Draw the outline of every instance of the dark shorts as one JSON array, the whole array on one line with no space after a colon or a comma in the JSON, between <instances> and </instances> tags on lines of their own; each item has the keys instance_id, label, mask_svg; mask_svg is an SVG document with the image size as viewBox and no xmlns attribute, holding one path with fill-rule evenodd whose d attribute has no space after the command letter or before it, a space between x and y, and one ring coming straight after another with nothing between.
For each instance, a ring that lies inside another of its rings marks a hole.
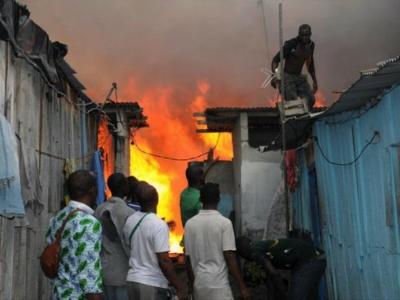
<instances>
[{"instance_id":1,"label":"dark shorts","mask_svg":"<svg viewBox=\"0 0 400 300\"><path fill-rule=\"evenodd\" d=\"M296 75L285 73L284 75L285 97L285 101L295 100L298 98L306 98L310 110L315 102L315 97L313 93L305 75Z\"/></svg>"}]
</instances>

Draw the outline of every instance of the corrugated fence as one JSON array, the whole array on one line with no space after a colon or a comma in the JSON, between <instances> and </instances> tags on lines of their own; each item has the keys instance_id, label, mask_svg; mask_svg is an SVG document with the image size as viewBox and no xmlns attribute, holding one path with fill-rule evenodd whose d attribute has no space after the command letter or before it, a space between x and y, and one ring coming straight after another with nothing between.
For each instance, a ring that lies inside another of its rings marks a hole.
<instances>
[{"instance_id":1,"label":"corrugated fence","mask_svg":"<svg viewBox=\"0 0 400 300\"><path fill-rule=\"evenodd\" d=\"M318 141L314 142L315 154L315 161L319 193L318 210L321 215L316 217L311 211L308 187L305 183L308 179L305 168L305 162L300 154L301 165L303 165L301 184L293 199L295 225L313 232L312 218L317 218L321 222L322 242L328 257L327 280L330 299L348 300L367 299L400 299L400 134L400 86L387 93L377 105L357 112L346 112L318 120L314 126L314 134Z\"/></svg>"},{"instance_id":2,"label":"corrugated fence","mask_svg":"<svg viewBox=\"0 0 400 300\"><path fill-rule=\"evenodd\" d=\"M85 155L94 152L96 145L96 122L92 116L87 116L77 104L77 94L65 83L67 96L59 97L55 91L49 88L36 70L22 58L15 58L11 46L6 42L0 41L0 113L7 118L19 139L19 157L22 185L22 191L26 213L24 218L9 219L5 217L0 217L0 299L4 300L19 299L24 300L49 299L50 286L48 281L41 273L38 258L44 246L44 234L50 217L58 210L63 199L64 170L65 162L64 158L76 158L70 161L77 167L88 167L90 156Z\"/></svg>"}]
</instances>

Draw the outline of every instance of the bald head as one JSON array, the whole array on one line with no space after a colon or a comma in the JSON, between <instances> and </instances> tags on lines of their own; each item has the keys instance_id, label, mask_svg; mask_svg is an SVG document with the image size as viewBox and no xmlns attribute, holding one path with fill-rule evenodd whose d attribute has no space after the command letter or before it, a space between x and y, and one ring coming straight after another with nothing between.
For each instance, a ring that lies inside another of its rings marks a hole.
<instances>
[{"instance_id":1,"label":"bald head","mask_svg":"<svg viewBox=\"0 0 400 300\"><path fill-rule=\"evenodd\" d=\"M139 203L141 206L143 211L148 212L153 211L151 212L156 212L156 208L158 203L158 194L156 189L151 185L144 181L141 181L137 183L135 191L136 198Z\"/></svg>"},{"instance_id":2,"label":"bald head","mask_svg":"<svg viewBox=\"0 0 400 300\"><path fill-rule=\"evenodd\" d=\"M299 26L298 35L299 38L302 43L305 44L309 43L311 41L310 38L312 33L311 28L311 26L307 24L303 24Z\"/></svg>"}]
</instances>

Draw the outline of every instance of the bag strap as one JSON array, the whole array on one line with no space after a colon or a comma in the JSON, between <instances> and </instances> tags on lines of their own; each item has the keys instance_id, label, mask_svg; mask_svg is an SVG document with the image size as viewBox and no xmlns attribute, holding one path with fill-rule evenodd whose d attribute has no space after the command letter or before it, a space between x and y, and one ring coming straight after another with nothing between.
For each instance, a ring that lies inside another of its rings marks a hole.
<instances>
[{"instance_id":1,"label":"bag strap","mask_svg":"<svg viewBox=\"0 0 400 300\"><path fill-rule=\"evenodd\" d=\"M133 235L143 220L149 213L146 213L139 221L135 226L132 231L129 237L129 240L130 242Z\"/></svg>"},{"instance_id":2,"label":"bag strap","mask_svg":"<svg viewBox=\"0 0 400 300\"><path fill-rule=\"evenodd\" d=\"M73 210L72 210L63 221L62 226L57 230L55 238L56 238L56 242L59 243L61 240L61 236L67 223L73 216L73 215L79 211L81 211L82 210L78 208Z\"/></svg>"}]
</instances>

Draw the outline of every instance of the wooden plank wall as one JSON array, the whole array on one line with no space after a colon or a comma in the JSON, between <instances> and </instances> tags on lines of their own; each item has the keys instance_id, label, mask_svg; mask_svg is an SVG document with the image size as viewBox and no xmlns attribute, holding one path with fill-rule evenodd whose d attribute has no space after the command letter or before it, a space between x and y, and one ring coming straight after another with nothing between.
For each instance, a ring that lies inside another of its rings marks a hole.
<instances>
[{"instance_id":1,"label":"wooden plank wall","mask_svg":"<svg viewBox=\"0 0 400 300\"><path fill-rule=\"evenodd\" d=\"M49 88L36 70L23 59L14 57L12 49L6 42L0 41L0 112L9 120L18 136L20 142L37 162L40 185L35 187L40 191L38 200L25 199L26 214L24 218L8 219L0 216L0 300L23 300L50 299L50 291L51 287L48 280L41 273L38 258L44 246L44 236L50 218L59 210L63 197L64 173L63 173L65 161L58 158L51 157L45 153L64 158L77 158L82 157L81 139L82 131L81 127L82 107L72 104L77 101L75 92L67 87L67 97L58 97L55 91ZM92 153L97 148L96 139L97 123L93 116L86 115L86 123L88 152ZM90 156L79 159L81 168L88 168L90 160ZM20 164L22 159L20 154Z\"/></svg>"}]
</instances>

